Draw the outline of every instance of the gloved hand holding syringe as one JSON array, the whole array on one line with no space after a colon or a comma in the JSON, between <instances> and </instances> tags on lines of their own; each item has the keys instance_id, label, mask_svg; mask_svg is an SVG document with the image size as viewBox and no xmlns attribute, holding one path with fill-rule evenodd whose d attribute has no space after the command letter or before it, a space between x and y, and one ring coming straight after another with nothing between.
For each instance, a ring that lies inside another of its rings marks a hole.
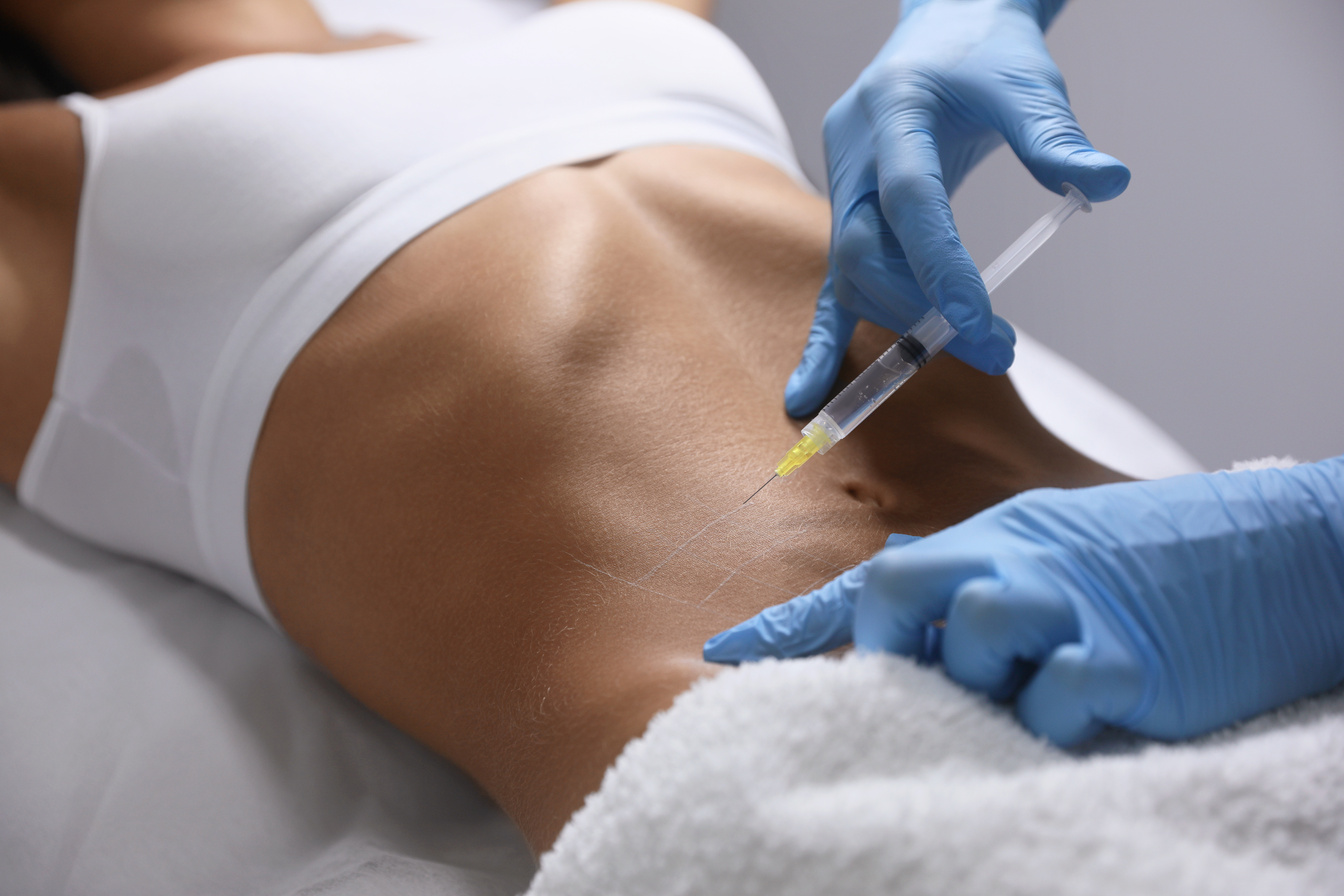
<instances>
[{"instance_id":1,"label":"gloved hand holding syringe","mask_svg":"<svg viewBox=\"0 0 1344 896\"><path fill-rule=\"evenodd\" d=\"M957 332L935 307L927 313L893 345L828 403L802 431L803 436L776 466L774 474L746 501L750 500L776 478L788 476L816 454L823 454L851 432L894 392L956 336ZM1015 242L981 273L987 291L991 293L1054 234L1057 229L1077 210L1092 211L1088 200L1075 186L1064 184L1065 198L1050 212L1031 225Z\"/></svg>"}]
</instances>

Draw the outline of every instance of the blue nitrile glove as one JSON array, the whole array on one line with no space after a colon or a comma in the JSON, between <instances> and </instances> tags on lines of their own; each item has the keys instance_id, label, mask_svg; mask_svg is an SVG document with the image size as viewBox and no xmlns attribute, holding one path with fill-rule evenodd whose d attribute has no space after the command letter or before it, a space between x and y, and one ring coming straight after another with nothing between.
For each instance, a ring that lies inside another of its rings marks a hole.
<instances>
[{"instance_id":1,"label":"blue nitrile glove","mask_svg":"<svg viewBox=\"0 0 1344 896\"><path fill-rule=\"evenodd\" d=\"M820 588L787 602L770 607L751 619L710 639L704 646L703 653L705 661L729 663L773 657L779 658L808 656L827 652L853 642L852 625L855 604L866 579L871 559L843 573ZM886 540L886 548L897 547L918 540L915 536L893 534Z\"/></svg>"},{"instance_id":2,"label":"blue nitrile glove","mask_svg":"<svg viewBox=\"0 0 1344 896\"><path fill-rule=\"evenodd\" d=\"M852 624L858 646L914 655L926 649L927 629L934 620L946 619L940 654L948 675L971 688L1005 699L1016 694L1018 714L1027 728L1065 746L1087 739L1107 723L1159 738L1192 737L1344 682L1344 462L1344 457L1285 470L1195 475L1069 491L1029 491L907 548L887 549L870 561Z\"/></svg>"},{"instance_id":3,"label":"blue nitrile glove","mask_svg":"<svg viewBox=\"0 0 1344 896\"><path fill-rule=\"evenodd\" d=\"M899 333L908 330L934 303L960 334L946 349L968 364L988 373L1004 373L1012 363L1014 338L1010 325L992 314L988 293L957 233L948 199L970 169L1005 138L1029 170L1048 189L1062 193L1062 183L1072 183L1094 202L1117 197L1129 183L1129 171L1120 161L1094 150L1071 112L1062 78L1044 44L1043 31L1063 0L904 0L900 24L884 48L828 113L824 125L832 214L830 273L821 291L807 347L785 390L786 410L796 418L813 415L831 388L858 318L868 319Z\"/></svg>"}]
</instances>

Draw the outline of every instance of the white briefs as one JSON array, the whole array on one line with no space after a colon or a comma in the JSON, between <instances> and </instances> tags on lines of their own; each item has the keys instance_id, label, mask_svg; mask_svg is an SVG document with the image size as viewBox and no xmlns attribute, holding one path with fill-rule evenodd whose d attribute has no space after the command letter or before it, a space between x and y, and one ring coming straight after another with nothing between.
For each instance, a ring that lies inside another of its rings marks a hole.
<instances>
[{"instance_id":1,"label":"white briefs","mask_svg":"<svg viewBox=\"0 0 1344 896\"><path fill-rule=\"evenodd\" d=\"M86 540L173 568L220 588L272 622L255 580L247 545L246 487L253 450L272 394L291 360L358 285L399 248L452 213L534 172L652 144L700 144L729 148L765 159L804 183L779 113L760 78L740 51L711 24L669 7L640 0L592 0L545 10L497 36L469 47L432 41L329 55L273 54L241 57L203 66L157 86L103 100L77 95L64 100L82 120L86 157L71 300L53 397L18 480L21 502Z\"/></svg>"}]
</instances>

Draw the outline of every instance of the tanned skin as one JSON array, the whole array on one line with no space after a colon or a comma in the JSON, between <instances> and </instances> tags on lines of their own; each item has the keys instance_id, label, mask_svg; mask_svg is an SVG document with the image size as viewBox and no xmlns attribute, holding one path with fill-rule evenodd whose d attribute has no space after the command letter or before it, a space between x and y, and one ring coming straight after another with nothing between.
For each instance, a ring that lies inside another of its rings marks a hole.
<instances>
[{"instance_id":1,"label":"tanned skin","mask_svg":"<svg viewBox=\"0 0 1344 896\"><path fill-rule=\"evenodd\" d=\"M782 409L782 387L803 345L826 264L830 211L825 201L762 161L720 149L670 146L624 152L594 162L539 172L447 218L394 255L357 290L300 353L278 386L254 455L248 494L250 548L263 595L287 634L359 700L467 771L515 820L536 852L544 851L627 742L692 682L717 670L700 659L702 641L726 626L817 585L875 552L892 531L927 535L1029 487L1081 487L1121 478L1055 440L1027 411L1006 379L984 376L947 357L936 360L835 450L742 506L799 431ZM52 103L0 109L0 144L0 452L0 480L14 484L52 388L69 284L82 164L76 119ZM203 58L271 50L284 32L300 51L344 51L301 2L199 3L200 20L273 21L264 34L206 30L178 3L29 2L4 5L75 76L113 91ZM148 49L100 57L89 22L113 23L113 11L143 11ZM866 325L857 334L839 379L852 377L896 337Z\"/></svg>"}]
</instances>

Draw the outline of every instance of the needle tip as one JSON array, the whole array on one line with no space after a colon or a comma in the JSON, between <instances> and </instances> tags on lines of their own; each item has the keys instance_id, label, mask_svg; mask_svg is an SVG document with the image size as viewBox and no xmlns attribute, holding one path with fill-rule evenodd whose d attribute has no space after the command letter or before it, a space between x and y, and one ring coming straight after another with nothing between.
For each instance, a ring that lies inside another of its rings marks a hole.
<instances>
[{"instance_id":1,"label":"needle tip","mask_svg":"<svg viewBox=\"0 0 1344 896\"><path fill-rule=\"evenodd\" d=\"M749 498L744 501L742 506L744 506L757 496L762 490L778 477L777 473L771 476L765 483L754 492L752 494Z\"/></svg>"}]
</instances>

